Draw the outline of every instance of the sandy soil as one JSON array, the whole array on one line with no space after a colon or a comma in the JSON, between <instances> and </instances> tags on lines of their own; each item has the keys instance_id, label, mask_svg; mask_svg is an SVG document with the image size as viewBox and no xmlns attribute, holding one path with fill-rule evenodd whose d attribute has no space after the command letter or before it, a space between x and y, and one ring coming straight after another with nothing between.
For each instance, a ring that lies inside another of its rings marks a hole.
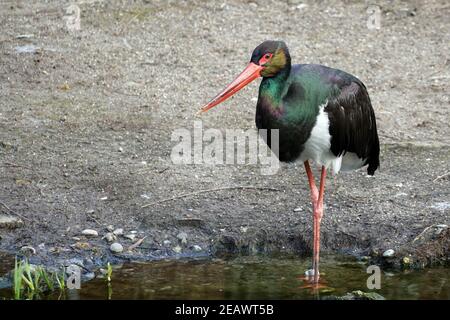
<instances>
[{"instance_id":1,"label":"sandy soil","mask_svg":"<svg viewBox=\"0 0 450 320\"><path fill-rule=\"evenodd\" d=\"M59 2L1 1L0 11L0 213L21 217L24 226L13 229L0 229L0 250L18 253L23 245L36 248L34 258L49 263L79 256L99 260L112 258L107 240L101 239L108 225L137 233L137 239L146 238L136 250L116 256L149 259L162 256L265 252L281 250L310 254L312 220L306 177L301 163L284 164L275 176L262 176L257 165L230 166L174 165L170 159L172 131L178 128L192 129L196 111L230 81L246 64L254 47L265 39L283 39L288 43L294 63L320 63L345 70L359 77L368 87L376 113L382 147L381 167L374 178L367 178L363 171L340 175L329 181L323 225L323 251L340 251L377 258L387 249L395 249L394 263L399 263L407 254L418 266L448 260L450 231L432 225L450 224L450 157L449 66L450 6L447 1L376 1L381 11L381 29L367 29L367 7L374 2L346 1L131 1L85 1L78 4L81 11L80 30L69 32L65 17L67 4ZM204 128L253 128L258 83L254 82L228 102L202 117ZM254 185L261 189L228 189L184 197L164 202L160 200L206 189ZM86 228L98 230L100 237L88 238L79 234ZM180 243L177 234L186 232L188 243ZM120 236L118 240L127 248L133 242Z\"/></svg>"}]
</instances>

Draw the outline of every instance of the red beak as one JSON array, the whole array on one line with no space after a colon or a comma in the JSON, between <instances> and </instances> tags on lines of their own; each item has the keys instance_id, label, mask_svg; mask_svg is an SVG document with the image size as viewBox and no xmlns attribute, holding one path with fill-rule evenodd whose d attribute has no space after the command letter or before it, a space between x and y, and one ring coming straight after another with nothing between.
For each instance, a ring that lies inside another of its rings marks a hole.
<instances>
[{"instance_id":1,"label":"red beak","mask_svg":"<svg viewBox=\"0 0 450 320\"><path fill-rule=\"evenodd\" d=\"M232 82L220 93L215 97L207 104L198 111L197 114L203 113L224 101L233 95L254 80L261 76L260 73L263 67L252 62L250 62L247 66L237 78Z\"/></svg>"}]
</instances>

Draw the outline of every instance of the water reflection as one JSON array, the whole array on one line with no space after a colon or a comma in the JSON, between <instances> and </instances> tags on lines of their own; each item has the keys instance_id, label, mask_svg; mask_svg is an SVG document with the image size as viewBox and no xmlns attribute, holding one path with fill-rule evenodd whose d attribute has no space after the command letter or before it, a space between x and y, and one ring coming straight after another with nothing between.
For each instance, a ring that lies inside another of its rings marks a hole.
<instances>
[{"instance_id":1,"label":"water reflection","mask_svg":"<svg viewBox=\"0 0 450 320\"><path fill-rule=\"evenodd\" d=\"M61 298L72 299L107 299L109 294L111 299L314 299L330 295L340 296L355 290L374 291L389 299L450 299L450 281L448 268L436 268L417 271L382 273L380 290L368 290L365 284L369 275L366 271L367 266L355 260L337 256L323 256L321 266L322 276L326 282L327 288L321 290L318 295L301 288L304 283L300 279L306 269L310 268L309 261L290 256L253 256L224 260L219 259L163 261L148 263L132 263L115 270L112 275L112 291L108 291L108 287L105 279L98 279L82 284L81 290L70 290ZM58 294L40 298L59 299Z\"/></svg>"}]
</instances>

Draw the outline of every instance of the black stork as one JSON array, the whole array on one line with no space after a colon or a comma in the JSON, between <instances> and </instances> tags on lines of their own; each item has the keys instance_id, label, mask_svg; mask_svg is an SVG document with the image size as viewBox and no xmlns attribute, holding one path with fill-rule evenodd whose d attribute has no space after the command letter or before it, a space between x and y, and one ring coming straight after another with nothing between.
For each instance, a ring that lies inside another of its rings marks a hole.
<instances>
[{"instance_id":1,"label":"black stork","mask_svg":"<svg viewBox=\"0 0 450 320\"><path fill-rule=\"evenodd\" d=\"M254 49L249 63L242 73L220 93L201 109L199 113L205 112L230 97L255 79L262 77L256 111L256 125L258 129L268 129L267 144L271 146L270 129L279 129L279 160L288 161L303 160L311 191L310 195L313 207L313 258L312 269L306 272L307 279L315 286L319 286L320 226L323 214L323 202L327 169L331 168L334 173L357 169L367 165L367 173L372 176L379 166L379 142L374 111L365 85L356 77L343 71L316 64L291 64L291 58L286 44L282 41L265 41ZM316 186L309 162L311 160L322 166L319 190Z\"/></svg>"}]
</instances>

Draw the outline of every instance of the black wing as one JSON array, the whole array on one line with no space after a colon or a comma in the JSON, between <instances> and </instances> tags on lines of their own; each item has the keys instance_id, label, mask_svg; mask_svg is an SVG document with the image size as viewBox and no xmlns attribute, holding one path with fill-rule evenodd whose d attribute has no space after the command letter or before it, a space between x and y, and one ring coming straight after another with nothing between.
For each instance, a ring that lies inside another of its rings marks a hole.
<instances>
[{"instance_id":1,"label":"black wing","mask_svg":"<svg viewBox=\"0 0 450 320\"><path fill-rule=\"evenodd\" d=\"M367 171L369 175L373 175L375 171L379 166L379 155L380 149L375 116L367 90L363 83L356 79L342 88L339 94L329 100L325 110L328 114L330 125L329 130L331 137L331 150L335 156L339 156L349 152L354 152L360 158L365 160L365 165L369 164Z\"/></svg>"}]
</instances>

